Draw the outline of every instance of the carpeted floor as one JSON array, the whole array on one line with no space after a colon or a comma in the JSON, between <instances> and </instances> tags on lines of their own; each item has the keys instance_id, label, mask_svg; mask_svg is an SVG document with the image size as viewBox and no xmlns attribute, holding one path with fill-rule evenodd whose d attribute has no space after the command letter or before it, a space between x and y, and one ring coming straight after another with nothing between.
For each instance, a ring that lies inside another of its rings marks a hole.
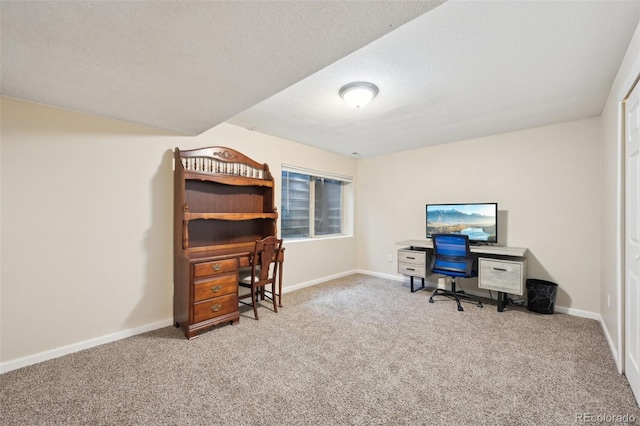
<instances>
[{"instance_id":1,"label":"carpeted floor","mask_svg":"<svg viewBox=\"0 0 640 426\"><path fill-rule=\"evenodd\" d=\"M466 303L464 312L457 312L454 301L428 302L429 291L409 292L408 284L364 275L354 275L283 295L284 307L275 315L266 304L260 308L260 322L252 319L252 310L243 310L239 325L219 326L188 342L180 330L169 327L0 375L0 424L5 425L329 425L414 424L433 425L548 425L583 424L594 416L618 416L617 420L631 419L640 425L640 412L625 377L618 374L599 322L562 314L540 315L513 306L499 314L491 304L482 309Z\"/></svg>"}]
</instances>

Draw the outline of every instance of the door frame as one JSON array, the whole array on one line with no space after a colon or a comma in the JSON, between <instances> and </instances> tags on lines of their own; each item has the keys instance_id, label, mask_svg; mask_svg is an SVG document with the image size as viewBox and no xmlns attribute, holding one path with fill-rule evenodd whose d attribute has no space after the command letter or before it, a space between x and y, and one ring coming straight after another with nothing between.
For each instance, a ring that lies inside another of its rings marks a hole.
<instances>
[{"instance_id":1,"label":"door frame","mask_svg":"<svg viewBox=\"0 0 640 426\"><path fill-rule=\"evenodd\" d=\"M626 300L626 263L625 259L626 253L626 206L625 202L626 192L626 168L625 145L626 140L625 125L625 103L636 84L640 84L640 55L638 55L626 76L616 99L617 107L617 120L618 136L617 140L618 176L617 213L616 224L617 234L616 261L617 265L616 278L617 295L616 299L617 311L617 345L615 357L615 361L619 374L623 374L625 370L626 330L625 320L626 316L625 304Z\"/></svg>"},{"instance_id":2,"label":"door frame","mask_svg":"<svg viewBox=\"0 0 640 426\"><path fill-rule=\"evenodd\" d=\"M627 247L627 188L628 182L627 178L626 161L627 155L626 151L627 135L627 101L633 90L640 86L640 71L631 82L627 86L626 92L622 100L619 104L619 112L618 117L620 133L620 176L622 180L621 190L619 193L621 197L620 210L621 214L620 225L620 237L619 252L620 266L619 270L620 274L620 278L618 281L619 292L618 305L618 317L620 326L618 328L619 349L618 356L619 360L618 365L618 371L622 374L626 373L627 329L626 319L627 315L627 255L626 251ZM636 395L636 400L640 401L640 395Z\"/></svg>"},{"instance_id":3,"label":"door frame","mask_svg":"<svg viewBox=\"0 0 640 426\"><path fill-rule=\"evenodd\" d=\"M629 97L636 84L640 84L640 57L636 64L625 80L623 87L623 94L618 102L618 122L619 136L618 140L619 160L619 180L618 205L619 209L618 222L619 237L618 242L618 262L619 264L617 281L618 293L617 297L618 325L617 335L618 339L617 357L616 362L620 374L625 373L626 339L626 243L626 239L627 235L626 230L627 214L626 207L626 190L627 186L626 169L626 152L625 148L626 140L626 101Z\"/></svg>"}]
</instances>

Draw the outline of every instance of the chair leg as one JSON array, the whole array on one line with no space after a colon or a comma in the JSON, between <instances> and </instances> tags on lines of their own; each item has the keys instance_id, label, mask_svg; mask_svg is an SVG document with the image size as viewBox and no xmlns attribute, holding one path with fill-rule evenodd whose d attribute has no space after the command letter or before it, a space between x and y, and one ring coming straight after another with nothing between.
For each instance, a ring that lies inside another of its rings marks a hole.
<instances>
[{"instance_id":1,"label":"chair leg","mask_svg":"<svg viewBox=\"0 0 640 426\"><path fill-rule=\"evenodd\" d=\"M459 305L458 310L461 311L463 310L459 302L460 299L465 299L471 301L476 302L477 306L481 308L483 307L483 305L479 297L467 294L463 291L462 290L458 291L455 290L455 280L456 279L452 280L452 291L455 293L458 304Z\"/></svg>"},{"instance_id":2,"label":"chair leg","mask_svg":"<svg viewBox=\"0 0 640 426\"><path fill-rule=\"evenodd\" d=\"M456 284L455 277L453 277L451 281L451 292L457 304L457 310L460 311L464 311L464 310L460 302L460 298L457 296L460 294L464 294L464 292L462 291L456 291Z\"/></svg>"},{"instance_id":3,"label":"chair leg","mask_svg":"<svg viewBox=\"0 0 640 426\"><path fill-rule=\"evenodd\" d=\"M278 274L278 303L279 307L282 307L282 264L280 263L281 266L279 267Z\"/></svg>"},{"instance_id":4,"label":"chair leg","mask_svg":"<svg viewBox=\"0 0 640 426\"><path fill-rule=\"evenodd\" d=\"M272 285L272 296L274 312L276 313L278 312L277 308L276 293L276 286L275 281Z\"/></svg>"},{"instance_id":5,"label":"chair leg","mask_svg":"<svg viewBox=\"0 0 640 426\"><path fill-rule=\"evenodd\" d=\"M253 307L255 319L258 320L257 303L256 299L258 295L256 294L256 290L255 286L252 285L251 290L252 307Z\"/></svg>"},{"instance_id":6,"label":"chair leg","mask_svg":"<svg viewBox=\"0 0 640 426\"><path fill-rule=\"evenodd\" d=\"M460 302L460 300L457 296L453 296L455 297L455 301L457 302L457 310L460 311L464 311L464 310Z\"/></svg>"}]
</instances>

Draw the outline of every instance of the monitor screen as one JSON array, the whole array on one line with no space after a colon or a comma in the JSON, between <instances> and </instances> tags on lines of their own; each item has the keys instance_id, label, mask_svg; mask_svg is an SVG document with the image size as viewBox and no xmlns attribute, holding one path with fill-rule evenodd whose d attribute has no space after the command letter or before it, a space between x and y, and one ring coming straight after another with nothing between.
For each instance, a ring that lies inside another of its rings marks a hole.
<instances>
[{"instance_id":1,"label":"monitor screen","mask_svg":"<svg viewBox=\"0 0 640 426\"><path fill-rule=\"evenodd\" d=\"M496 203L471 203L467 204L426 204L426 235L429 239L432 234L445 233L463 234L468 235L470 242L476 242L497 243L497 216L498 207Z\"/></svg>"}]
</instances>

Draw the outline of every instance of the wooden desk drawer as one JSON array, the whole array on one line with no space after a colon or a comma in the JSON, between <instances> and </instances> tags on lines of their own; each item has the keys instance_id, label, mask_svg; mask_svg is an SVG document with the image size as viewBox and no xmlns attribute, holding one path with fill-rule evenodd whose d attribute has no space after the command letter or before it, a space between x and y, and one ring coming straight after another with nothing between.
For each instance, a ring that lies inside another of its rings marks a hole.
<instances>
[{"instance_id":1,"label":"wooden desk drawer","mask_svg":"<svg viewBox=\"0 0 640 426\"><path fill-rule=\"evenodd\" d=\"M425 265L426 259L426 253L421 251L405 250L398 250L398 263L407 263L420 264Z\"/></svg>"},{"instance_id":2,"label":"wooden desk drawer","mask_svg":"<svg viewBox=\"0 0 640 426\"><path fill-rule=\"evenodd\" d=\"M212 275L221 274L237 270L237 259L225 259L220 261L206 262L198 263L194 264L194 278L198 278Z\"/></svg>"},{"instance_id":3,"label":"wooden desk drawer","mask_svg":"<svg viewBox=\"0 0 640 426\"><path fill-rule=\"evenodd\" d=\"M238 280L237 275L233 272L212 279L196 281L194 285L194 302L198 302L204 300L229 294L237 293Z\"/></svg>"},{"instance_id":4,"label":"wooden desk drawer","mask_svg":"<svg viewBox=\"0 0 640 426\"><path fill-rule=\"evenodd\" d=\"M193 311L194 319L194 323L203 321L237 311L238 309L238 298L236 293L223 296L212 299L202 302L194 304Z\"/></svg>"}]
</instances>

